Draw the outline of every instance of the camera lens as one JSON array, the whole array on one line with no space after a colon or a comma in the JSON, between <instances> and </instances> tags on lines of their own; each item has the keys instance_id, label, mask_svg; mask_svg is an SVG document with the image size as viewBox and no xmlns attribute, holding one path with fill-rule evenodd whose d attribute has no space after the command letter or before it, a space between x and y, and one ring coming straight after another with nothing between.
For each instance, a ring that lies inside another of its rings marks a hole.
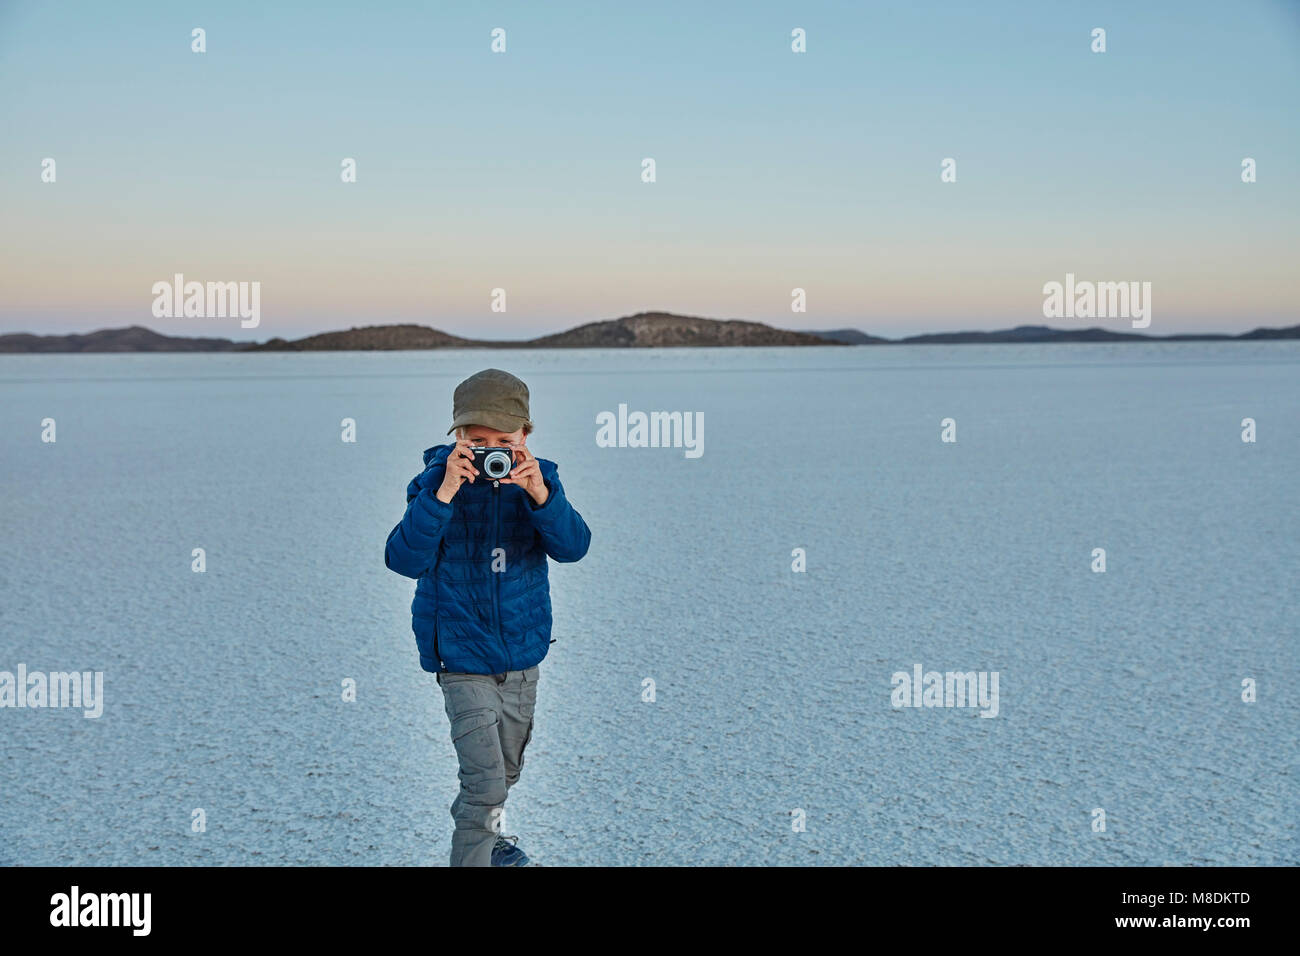
<instances>
[{"instance_id":1,"label":"camera lens","mask_svg":"<svg viewBox=\"0 0 1300 956\"><path fill-rule=\"evenodd\" d=\"M499 479L509 474L512 462L511 456L507 453L502 451L492 451L485 456L483 466L484 472L489 478Z\"/></svg>"}]
</instances>

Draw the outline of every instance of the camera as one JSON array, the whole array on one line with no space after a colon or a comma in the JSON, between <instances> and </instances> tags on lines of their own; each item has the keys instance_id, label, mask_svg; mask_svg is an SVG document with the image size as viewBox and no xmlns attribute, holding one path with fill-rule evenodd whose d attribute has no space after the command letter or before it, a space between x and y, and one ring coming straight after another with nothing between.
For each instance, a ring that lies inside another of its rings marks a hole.
<instances>
[{"instance_id":1,"label":"camera","mask_svg":"<svg viewBox=\"0 0 1300 956\"><path fill-rule=\"evenodd\" d=\"M484 446L471 446L474 467L487 477L495 480L503 478L508 476L513 465L513 450L509 448Z\"/></svg>"}]
</instances>

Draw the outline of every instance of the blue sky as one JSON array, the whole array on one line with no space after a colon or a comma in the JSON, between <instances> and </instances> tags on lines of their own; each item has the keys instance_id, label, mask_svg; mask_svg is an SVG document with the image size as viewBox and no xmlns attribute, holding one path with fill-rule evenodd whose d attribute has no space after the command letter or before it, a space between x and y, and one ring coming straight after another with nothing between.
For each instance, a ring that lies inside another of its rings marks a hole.
<instances>
[{"instance_id":1,"label":"blue sky","mask_svg":"<svg viewBox=\"0 0 1300 956\"><path fill-rule=\"evenodd\" d=\"M1273 0L1232 3L607 3L351 4L0 2L0 331L68 332L137 322L165 332L263 339L358 325L419 321L460 335L515 338L649 309L762 321L794 329L854 326L885 335L1042 322L1042 284L1065 278L1153 283L1153 334L1296 323L1296 259L1300 244L1300 6ZM262 325L246 331L231 319L154 319L150 286L178 272L193 280L261 282ZM1258 161L1258 183L1240 182L1242 157ZM1053 321L1053 325L1125 327L1125 320ZM340 182L342 158L357 159L358 182ZM792 28L807 30L807 54L790 52ZM206 29L207 53L190 52L191 28ZM944 157L957 159L957 183L939 182ZM1090 51L1092 28L1107 29L1107 53ZM791 289L806 289L808 312L791 313ZM490 52L492 28L506 29L506 53ZM642 158L655 158L657 182L640 182ZM40 182L43 158L56 159L57 182ZM492 289L506 289L507 312L490 311Z\"/></svg>"}]
</instances>

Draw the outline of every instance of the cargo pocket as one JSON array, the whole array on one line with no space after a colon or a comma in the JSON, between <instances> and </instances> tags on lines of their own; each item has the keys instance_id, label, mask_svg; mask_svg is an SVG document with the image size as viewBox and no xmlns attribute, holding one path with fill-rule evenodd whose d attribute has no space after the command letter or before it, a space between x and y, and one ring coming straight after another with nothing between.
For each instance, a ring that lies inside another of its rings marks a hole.
<instances>
[{"instance_id":1,"label":"cargo pocket","mask_svg":"<svg viewBox=\"0 0 1300 956\"><path fill-rule=\"evenodd\" d=\"M453 743L457 743L470 734L489 728L494 728L498 722L498 716L496 711L490 708L481 708L456 715L451 721L451 735Z\"/></svg>"},{"instance_id":2,"label":"cargo pocket","mask_svg":"<svg viewBox=\"0 0 1300 956\"><path fill-rule=\"evenodd\" d=\"M537 691L536 668L530 668L524 671L524 679L520 685L520 711L522 716L527 717L531 721L535 712Z\"/></svg>"},{"instance_id":3,"label":"cargo pocket","mask_svg":"<svg viewBox=\"0 0 1300 956\"><path fill-rule=\"evenodd\" d=\"M467 735L496 725L500 719L497 709L491 705L491 695L485 691L482 678L477 675L443 671L436 676L442 688L446 713L449 721L452 741L456 743Z\"/></svg>"},{"instance_id":4,"label":"cargo pocket","mask_svg":"<svg viewBox=\"0 0 1300 956\"><path fill-rule=\"evenodd\" d=\"M504 800L503 783L504 770L498 728L499 718L497 712L491 709L476 709L458 715L451 721L451 735L459 766L459 778L470 803L479 804L495 804Z\"/></svg>"},{"instance_id":5,"label":"cargo pocket","mask_svg":"<svg viewBox=\"0 0 1300 956\"><path fill-rule=\"evenodd\" d=\"M528 726L521 749L526 748L532 737L534 728L537 687L537 668L533 667L524 671L525 679L521 682L520 691L520 715L528 719Z\"/></svg>"},{"instance_id":6,"label":"cargo pocket","mask_svg":"<svg viewBox=\"0 0 1300 956\"><path fill-rule=\"evenodd\" d=\"M507 793L504 762L499 734L500 716L495 708L479 707L456 714L451 721L451 735L459 769L460 793L452 805L451 812L458 829L483 829L491 826L484 814L504 803Z\"/></svg>"}]
</instances>

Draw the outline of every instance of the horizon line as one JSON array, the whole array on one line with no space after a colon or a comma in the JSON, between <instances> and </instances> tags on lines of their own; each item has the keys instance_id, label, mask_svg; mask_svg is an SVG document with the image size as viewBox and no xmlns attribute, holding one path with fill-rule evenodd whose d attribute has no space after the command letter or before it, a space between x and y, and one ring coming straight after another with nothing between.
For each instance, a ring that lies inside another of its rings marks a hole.
<instances>
[{"instance_id":1,"label":"horizon line","mask_svg":"<svg viewBox=\"0 0 1300 956\"><path fill-rule=\"evenodd\" d=\"M1097 325L1065 328L1038 323L1027 323L1002 327L919 332L895 338L866 331L854 325L815 329L791 329L755 320L738 318L719 319L662 311L643 311L608 319L595 319L552 332L545 332L526 338L470 338L417 322L395 322L358 325L308 333L291 339L278 334L262 340L252 339L244 340L209 334L180 335L160 331L139 323L97 328L86 332L46 333L27 331L0 332L0 339L26 335L37 340L76 338L137 329L167 339L231 343L234 351L252 350L278 341L289 345L323 336L378 329L408 328L426 330L450 337L466 344L391 349L397 351L474 347L477 343L494 346L525 345L589 326L610 324L646 317L658 317L720 324L739 323L776 331L814 337L826 337L837 334L861 335L873 342L856 342L827 338L828 344L907 344L916 340L937 337L976 335L995 336L1035 329L1054 336L1096 333L1131 340L1162 341L1239 341L1256 333L1300 330L1300 325L1257 326L1238 333L1208 331L1153 334L1146 328L1116 330ZM1049 344L1029 339L1023 344ZM746 347L743 342L733 347Z\"/></svg>"}]
</instances>

